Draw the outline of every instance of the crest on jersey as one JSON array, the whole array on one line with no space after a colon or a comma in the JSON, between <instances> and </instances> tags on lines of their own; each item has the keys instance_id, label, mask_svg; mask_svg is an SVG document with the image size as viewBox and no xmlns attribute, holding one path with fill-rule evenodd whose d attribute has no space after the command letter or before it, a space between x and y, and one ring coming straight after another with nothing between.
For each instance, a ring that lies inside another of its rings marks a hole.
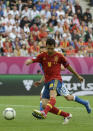
<instances>
[{"instance_id":1,"label":"crest on jersey","mask_svg":"<svg viewBox=\"0 0 93 131\"><path fill-rule=\"evenodd\" d=\"M51 62L48 62L48 67L51 67Z\"/></svg>"}]
</instances>

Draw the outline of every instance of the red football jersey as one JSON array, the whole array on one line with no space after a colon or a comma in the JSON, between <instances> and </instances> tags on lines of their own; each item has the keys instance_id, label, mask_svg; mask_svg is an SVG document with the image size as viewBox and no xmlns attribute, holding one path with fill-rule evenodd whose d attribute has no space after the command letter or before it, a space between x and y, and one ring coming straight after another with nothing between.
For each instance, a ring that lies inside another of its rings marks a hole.
<instances>
[{"instance_id":1,"label":"red football jersey","mask_svg":"<svg viewBox=\"0 0 93 131\"><path fill-rule=\"evenodd\" d=\"M64 56L60 53L56 52L52 55L51 56L47 54L49 53L46 52L44 52L40 54L34 59L33 60L32 58L33 62L37 62L41 63L44 73L45 78L45 82L48 82L52 80L56 80L54 79L62 81L61 74L61 64L63 64L65 68L69 65L68 61L66 60Z\"/></svg>"}]
</instances>

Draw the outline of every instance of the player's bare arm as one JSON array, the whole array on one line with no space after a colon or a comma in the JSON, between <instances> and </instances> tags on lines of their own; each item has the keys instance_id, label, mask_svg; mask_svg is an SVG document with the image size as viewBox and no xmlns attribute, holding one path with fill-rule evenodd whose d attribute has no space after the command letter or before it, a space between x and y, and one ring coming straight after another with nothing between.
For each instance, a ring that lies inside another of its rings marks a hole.
<instances>
[{"instance_id":1,"label":"player's bare arm","mask_svg":"<svg viewBox=\"0 0 93 131\"><path fill-rule=\"evenodd\" d=\"M83 81L83 77L81 76L69 65L68 67L67 65L67 69L77 77L80 81L81 83Z\"/></svg>"},{"instance_id":2,"label":"player's bare arm","mask_svg":"<svg viewBox=\"0 0 93 131\"><path fill-rule=\"evenodd\" d=\"M44 82L45 79L44 74L40 80L40 83Z\"/></svg>"},{"instance_id":3,"label":"player's bare arm","mask_svg":"<svg viewBox=\"0 0 93 131\"><path fill-rule=\"evenodd\" d=\"M65 68L62 64L61 66L61 70L64 71L65 69Z\"/></svg>"}]
</instances>

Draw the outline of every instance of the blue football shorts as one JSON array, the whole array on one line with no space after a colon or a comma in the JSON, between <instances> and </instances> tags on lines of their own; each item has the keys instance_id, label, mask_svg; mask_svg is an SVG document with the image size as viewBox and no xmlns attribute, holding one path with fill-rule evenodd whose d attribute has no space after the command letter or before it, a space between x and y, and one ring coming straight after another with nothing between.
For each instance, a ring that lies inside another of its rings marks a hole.
<instances>
[{"instance_id":1,"label":"blue football shorts","mask_svg":"<svg viewBox=\"0 0 93 131\"><path fill-rule=\"evenodd\" d=\"M57 94L57 96L63 96L61 95L65 96L69 95L69 91L67 89L64 85L64 83L58 80L51 80L50 82L46 83L45 84L45 85L42 91L42 98L45 99L49 99L50 97L50 90L56 90Z\"/></svg>"}]
</instances>

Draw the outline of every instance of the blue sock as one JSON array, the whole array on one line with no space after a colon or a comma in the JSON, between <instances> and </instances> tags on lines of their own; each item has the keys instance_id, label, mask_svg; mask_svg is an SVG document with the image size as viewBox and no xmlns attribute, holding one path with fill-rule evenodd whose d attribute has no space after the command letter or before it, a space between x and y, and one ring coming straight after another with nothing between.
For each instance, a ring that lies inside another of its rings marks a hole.
<instances>
[{"instance_id":1,"label":"blue sock","mask_svg":"<svg viewBox=\"0 0 93 131\"><path fill-rule=\"evenodd\" d=\"M75 96L75 101L81 104L86 105L87 103L87 101L81 99L77 96Z\"/></svg>"},{"instance_id":2,"label":"blue sock","mask_svg":"<svg viewBox=\"0 0 93 131\"><path fill-rule=\"evenodd\" d=\"M42 106L42 101L40 101L40 111L43 111L44 110Z\"/></svg>"}]
</instances>

